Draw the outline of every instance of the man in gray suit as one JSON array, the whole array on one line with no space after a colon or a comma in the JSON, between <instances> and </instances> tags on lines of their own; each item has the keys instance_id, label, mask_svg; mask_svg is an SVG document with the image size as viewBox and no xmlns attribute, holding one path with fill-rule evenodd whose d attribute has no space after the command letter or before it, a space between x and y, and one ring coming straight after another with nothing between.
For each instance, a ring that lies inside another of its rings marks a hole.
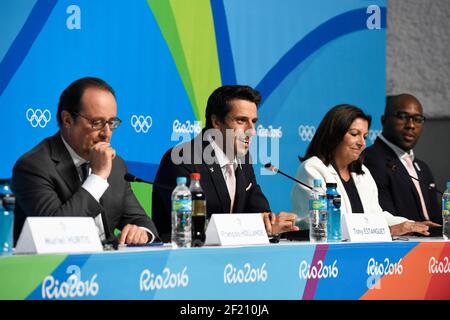
<instances>
[{"instance_id":1,"label":"man in gray suit","mask_svg":"<svg viewBox=\"0 0 450 320\"><path fill-rule=\"evenodd\" d=\"M97 78L87 77L75 81L64 90L60 97L57 114L57 119L60 131L44 140L18 160L13 168L12 187L16 197L14 237L16 242L26 218L30 216L77 216L94 218L101 240L110 240L116 227L122 230L118 243L146 243L158 239L158 233L152 221L139 204L130 187L129 183L124 180L124 175L127 171L126 165L110 144L113 130L119 126L121 121L117 116L117 107L114 91L107 83Z\"/></svg>"}]
</instances>

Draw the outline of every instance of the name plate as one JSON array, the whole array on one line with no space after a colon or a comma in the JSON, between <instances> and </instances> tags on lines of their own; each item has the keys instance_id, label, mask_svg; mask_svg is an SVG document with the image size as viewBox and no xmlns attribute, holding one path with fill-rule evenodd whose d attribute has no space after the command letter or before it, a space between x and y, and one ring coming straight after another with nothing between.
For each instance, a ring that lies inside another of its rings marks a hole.
<instances>
[{"instance_id":1,"label":"name plate","mask_svg":"<svg viewBox=\"0 0 450 320\"><path fill-rule=\"evenodd\" d=\"M346 239L352 242L390 242L392 239L388 225L382 214L369 214L371 213L358 214L352 213L354 214L342 214L342 239Z\"/></svg>"},{"instance_id":2,"label":"name plate","mask_svg":"<svg viewBox=\"0 0 450 320\"><path fill-rule=\"evenodd\" d=\"M210 219L206 232L206 238L205 245L218 245L222 246L237 245L269 244L269 240L265 228L261 214L257 213L247 214L236 214L213 214Z\"/></svg>"},{"instance_id":3,"label":"name plate","mask_svg":"<svg viewBox=\"0 0 450 320\"><path fill-rule=\"evenodd\" d=\"M102 251L103 249L93 218L87 217L28 217L26 220L15 249L15 254L69 253L92 252Z\"/></svg>"}]
</instances>

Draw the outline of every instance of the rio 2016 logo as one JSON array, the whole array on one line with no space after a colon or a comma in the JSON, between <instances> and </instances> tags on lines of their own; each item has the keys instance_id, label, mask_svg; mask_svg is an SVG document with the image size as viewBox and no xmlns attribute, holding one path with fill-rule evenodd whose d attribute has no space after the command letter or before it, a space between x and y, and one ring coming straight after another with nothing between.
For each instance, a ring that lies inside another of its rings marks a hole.
<instances>
[{"instance_id":1,"label":"rio 2016 logo","mask_svg":"<svg viewBox=\"0 0 450 320\"><path fill-rule=\"evenodd\" d=\"M266 128L262 125L261 124L256 127L257 136L261 138L282 138L283 133L282 131L282 127L275 128L274 129L272 125L269 125L268 128Z\"/></svg>"},{"instance_id":2,"label":"rio 2016 logo","mask_svg":"<svg viewBox=\"0 0 450 320\"><path fill-rule=\"evenodd\" d=\"M374 276L395 275L401 275L403 272L402 259L399 259L399 261L394 263L392 262L387 258L385 258L383 262L380 263L373 258L371 258L368 262L367 270L367 274L370 276Z\"/></svg>"},{"instance_id":3,"label":"rio 2016 logo","mask_svg":"<svg viewBox=\"0 0 450 320\"><path fill-rule=\"evenodd\" d=\"M450 267L449 258L445 256L442 262L434 257L431 257L429 261L429 273L432 274L443 274L450 273Z\"/></svg>"},{"instance_id":4,"label":"rio 2016 logo","mask_svg":"<svg viewBox=\"0 0 450 320\"><path fill-rule=\"evenodd\" d=\"M79 266L75 265L70 265L66 271L70 275L66 281L61 281L56 279L51 275L46 277L42 283L42 298L45 299L74 298L81 297L96 296L99 291L99 286L96 281L97 277L97 273L93 275L90 280L82 281L81 278L81 270Z\"/></svg>"},{"instance_id":5,"label":"rio 2016 logo","mask_svg":"<svg viewBox=\"0 0 450 320\"><path fill-rule=\"evenodd\" d=\"M179 287L187 287L189 283L189 276L187 272L187 266L185 266L181 272L174 273L167 267L163 269L162 274L156 274L151 271L147 269L143 270L140 277L140 291L145 291L165 289L169 289Z\"/></svg>"},{"instance_id":6,"label":"rio 2016 logo","mask_svg":"<svg viewBox=\"0 0 450 320\"><path fill-rule=\"evenodd\" d=\"M183 124L180 120L176 119L173 123L173 133L176 134L189 134L189 135L193 134L197 134L201 132L202 128L202 123L201 121L197 121L191 122L190 120L186 120Z\"/></svg>"},{"instance_id":7,"label":"rio 2016 logo","mask_svg":"<svg viewBox=\"0 0 450 320\"><path fill-rule=\"evenodd\" d=\"M224 271L224 283L227 284L248 283L261 282L265 282L268 278L268 273L266 269L266 263L262 263L261 267L253 268L250 263L245 263L243 269L239 269L233 266L234 265L230 263L225 266Z\"/></svg>"},{"instance_id":8,"label":"rio 2016 logo","mask_svg":"<svg viewBox=\"0 0 450 320\"><path fill-rule=\"evenodd\" d=\"M368 276L366 284L368 289L374 290L375 289L381 289L381 277L388 275L402 275L403 271L402 259L396 262L390 262L389 258L385 258L382 262L377 261L373 258L369 259L366 272Z\"/></svg>"},{"instance_id":9,"label":"rio 2016 logo","mask_svg":"<svg viewBox=\"0 0 450 320\"><path fill-rule=\"evenodd\" d=\"M337 266L337 260L334 260L333 265L325 265L322 260L317 261L315 265L309 265L304 259L299 266L299 279L318 279L337 278L338 274L339 274L339 270Z\"/></svg>"}]
</instances>

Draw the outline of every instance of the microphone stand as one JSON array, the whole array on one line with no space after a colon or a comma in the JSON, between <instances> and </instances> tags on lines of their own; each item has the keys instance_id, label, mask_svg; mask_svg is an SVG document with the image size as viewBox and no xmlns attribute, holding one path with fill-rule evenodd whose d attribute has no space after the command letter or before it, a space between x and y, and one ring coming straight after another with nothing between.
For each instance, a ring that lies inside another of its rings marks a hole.
<instances>
[{"instance_id":1,"label":"microphone stand","mask_svg":"<svg viewBox=\"0 0 450 320\"><path fill-rule=\"evenodd\" d=\"M313 190L314 189L310 186L293 177L289 175L288 175L277 168L270 163L268 163L263 166L266 168L266 169L276 173L278 173L288 178L289 179L294 181L307 188L311 190Z\"/></svg>"},{"instance_id":2,"label":"microphone stand","mask_svg":"<svg viewBox=\"0 0 450 320\"><path fill-rule=\"evenodd\" d=\"M171 191L173 190L173 187L171 186L161 184L153 182L148 181L140 178L130 173L126 173L124 176L124 180L128 181L129 182L135 182L149 184L155 187L159 187L166 190Z\"/></svg>"},{"instance_id":3,"label":"microphone stand","mask_svg":"<svg viewBox=\"0 0 450 320\"><path fill-rule=\"evenodd\" d=\"M306 230L302 230L287 232L285 232L280 235L284 238L285 238L290 241L308 241L310 240L309 235L309 229L304 229ZM277 168L270 163L268 163L264 165L266 169L276 173L279 173L289 179L294 181L307 188L311 190L313 190L314 189L310 186L293 177L289 175L288 175ZM279 242L280 236L278 234L277 238L270 242Z\"/></svg>"}]
</instances>

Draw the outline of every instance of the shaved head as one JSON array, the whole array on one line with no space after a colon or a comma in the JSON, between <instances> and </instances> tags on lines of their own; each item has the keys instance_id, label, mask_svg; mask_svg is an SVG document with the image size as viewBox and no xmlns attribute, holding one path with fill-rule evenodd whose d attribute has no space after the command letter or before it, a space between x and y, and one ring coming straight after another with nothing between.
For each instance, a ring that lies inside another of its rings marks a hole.
<instances>
[{"instance_id":1,"label":"shaved head","mask_svg":"<svg viewBox=\"0 0 450 320\"><path fill-rule=\"evenodd\" d=\"M403 94L387 96L385 109L384 113L387 114L394 114L400 110L401 106L412 103L417 105L420 107L420 111L421 115L423 111L422 106L418 99L412 95L411 94L403 93Z\"/></svg>"},{"instance_id":2,"label":"shaved head","mask_svg":"<svg viewBox=\"0 0 450 320\"><path fill-rule=\"evenodd\" d=\"M423 127L423 109L421 104L417 98L412 95L406 93L387 97L386 102L385 112L381 119L383 127L383 136L392 143L396 145L407 152L414 147L421 135Z\"/></svg>"}]
</instances>

